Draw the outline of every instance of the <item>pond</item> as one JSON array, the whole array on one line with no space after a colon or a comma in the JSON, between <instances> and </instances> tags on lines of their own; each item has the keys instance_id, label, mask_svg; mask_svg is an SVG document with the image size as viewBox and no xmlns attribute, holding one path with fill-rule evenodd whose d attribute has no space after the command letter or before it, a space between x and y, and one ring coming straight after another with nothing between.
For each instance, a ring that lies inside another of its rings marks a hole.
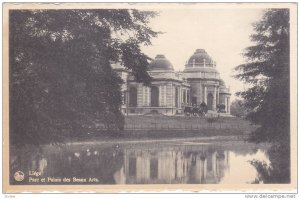
<instances>
[{"instance_id":1,"label":"pond","mask_svg":"<svg viewBox=\"0 0 300 199\"><path fill-rule=\"evenodd\" d=\"M177 140L145 141L103 141L79 143L71 143L56 146L50 145L39 147L27 147L20 149L11 150L10 167L10 184L35 184L39 185L44 184L237 184L242 184L259 182L258 174L255 167L249 162L255 159L269 164L268 156L266 152L268 147L264 145L258 145L238 140L226 140L210 139L204 140L198 139L181 139ZM16 180L15 174L19 172L24 173L24 180Z\"/></svg>"}]
</instances>

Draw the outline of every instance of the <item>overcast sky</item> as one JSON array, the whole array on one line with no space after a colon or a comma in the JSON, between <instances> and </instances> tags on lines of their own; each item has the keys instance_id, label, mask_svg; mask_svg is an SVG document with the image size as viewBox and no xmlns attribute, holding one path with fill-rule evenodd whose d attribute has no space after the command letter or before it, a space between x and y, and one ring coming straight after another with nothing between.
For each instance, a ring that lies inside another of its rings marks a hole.
<instances>
[{"instance_id":1,"label":"overcast sky","mask_svg":"<svg viewBox=\"0 0 300 199\"><path fill-rule=\"evenodd\" d=\"M143 47L143 51L152 58L159 54L164 54L171 62L176 70L183 70L185 63L198 47L204 49L217 63L217 69L228 87L229 85L232 93L232 99L235 98L234 93L243 89L243 83L233 78L233 68L245 61L242 55L243 50L251 44L249 37L253 32L252 23L257 21L261 18L263 11L262 9L178 9L160 10L160 15L153 19L150 26L155 30L165 32L152 40L154 45Z\"/></svg>"}]
</instances>

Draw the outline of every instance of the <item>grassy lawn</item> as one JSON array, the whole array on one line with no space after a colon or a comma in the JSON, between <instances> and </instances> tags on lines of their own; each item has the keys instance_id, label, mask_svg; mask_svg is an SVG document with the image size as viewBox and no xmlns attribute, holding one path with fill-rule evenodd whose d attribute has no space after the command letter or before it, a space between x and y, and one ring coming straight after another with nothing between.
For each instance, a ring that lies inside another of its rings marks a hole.
<instances>
[{"instance_id":1,"label":"grassy lawn","mask_svg":"<svg viewBox=\"0 0 300 199\"><path fill-rule=\"evenodd\" d=\"M130 130L137 130L141 129L150 130L163 130L172 129L177 130L175 129L182 130L197 130L209 128L210 129L218 129L222 130L227 129L238 129L245 132L251 131L256 127L252 125L251 126L250 122L241 118L231 117L210 118L206 117L198 117L176 116L168 116L159 115L155 116L125 116L125 129Z\"/></svg>"},{"instance_id":2,"label":"grassy lawn","mask_svg":"<svg viewBox=\"0 0 300 199\"><path fill-rule=\"evenodd\" d=\"M117 133L109 132L97 132L78 137L70 138L74 141L113 140L126 140L171 139L185 139L189 138L219 136L234 137L242 140L248 136L250 132L254 130L256 127L250 124L250 122L241 118L231 117L227 117L213 118L213 120L208 117L198 117L176 116L166 116L162 115L148 116L134 116L125 116L125 131Z\"/></svg>"}]
</instances>

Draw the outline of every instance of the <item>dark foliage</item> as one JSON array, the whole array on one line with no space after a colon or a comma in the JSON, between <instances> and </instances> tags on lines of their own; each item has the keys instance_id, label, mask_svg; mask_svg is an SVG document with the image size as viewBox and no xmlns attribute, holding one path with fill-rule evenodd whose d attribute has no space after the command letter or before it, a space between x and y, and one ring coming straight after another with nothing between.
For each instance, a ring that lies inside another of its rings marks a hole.
<instances>
[{"instance_id":1,"label":"dark foliage","mask_svg":"<svg viewBox=\"0 0 300 199\"><path fill-rule=\"evenodd\" d=\"M238 117L242 117L242 118L246 116L247 112L245 106L244 108L243 101L241 100L237 100L239 99L235 100L231 103L230 109L230 113L234 116Z\"/></svg>"},{"instance_id":2,"label":"dark foliage","mask_svg":"<svg viewBox=\"0 0 300 199\"><path fill-rule=\"evenodd\" d=\"M256 33L250 37L256 45L246 48L245 56L248 62L235 68L239 73L236 77L252 86L246 91L238 93L243 99L243 104L247 112L246 118L259 125L258 129L251 134L250 141L259 142L271 142L272 146L268 151L270 165L260 161L254 160L250 163L257 169L259 176L255 183L259 182L268 183L290 183L290 118L290 83L289 79L290 55L290 34L289 13L289 9L270 9L265 12L262 20L254 25Z\"/></svg>"},{"instance_id":3,"label":"dark foliage","mask_svg":"<svg viewBox=\"0 0 300 199\"><path fill-rule=\"evenodd\" d=\"M290 52L289 47L290 38L289 9L271 9L266 11L261 21L253 25L256 32L251 38L255 45L247 48L244 55L247 59L247 63L236 67L237 74L236 77L252 86L247 90L237 94L243 98L243 103L246 108L248 113L246 117L254 123L260 126L252 135L251 140L257 142L280 142L289 143L290 131L290 125L289 114L290 106L289 102L290 90L289 80Z\"/></svg>"},{"instance_id":4,"label":"dark foliage","mask_svg":"<svg viewBox=\"0 0 300 199\"><path fill-rule=\"evenodd\" d=\"M151 44L150 39L158 34L148 27L149 19L156 15L152 12L145 12L134 10L115 10L16 10L10 11L9 38L10 96L10 142L19 144L24 143L37 144L61 142L65 136L76 136L95 128L96 124L102 123L107 126L113 131L117 131L123 129L124 119L120 112L121 98L120 86L122 81L110 66L111 61L121 61L125 67L133 73L138 81L149 84L151 79L146 70L148 66L149 57L142 53L139 46Z\"/></svg>"},{"instance_id":5,"label":"dark foliage","mask_svg":"<svg viewBox=\"0 0 300 199\"><path fill-rule=\"evenodd\" d=\"M256 179L254 183L257 183L262 182L266 184L270 184L275 183L277 184L290 183L291 177L289 164L290 166L290 155L289 157L290 150L289 146L280 144L273 144L273 145L267 152L271 164L270 165L264 162L263 162L256 160L251 161L251 163L256 169L258 173L257 179Z\"/></svg>"}]
</instances>

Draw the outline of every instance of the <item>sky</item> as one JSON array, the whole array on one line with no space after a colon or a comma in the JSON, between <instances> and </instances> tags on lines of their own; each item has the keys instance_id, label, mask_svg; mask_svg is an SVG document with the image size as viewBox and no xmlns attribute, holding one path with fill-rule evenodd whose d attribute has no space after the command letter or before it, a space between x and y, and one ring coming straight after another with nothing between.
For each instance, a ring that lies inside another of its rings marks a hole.
<instances>
[{"instance_id":1,"label":"sky","mask_svg":"<svg viewBox=\"0 0 300 199\"><path fill-rule=\"evenodd\" d=\"M243 63L245 59L243 58L242 53L246 47L253 45L249 36L254 33L252 24L260 20L264 11L258 8L246 9L231 8L229 9L216 9L212 8L208 9L188 9L165 9L158 11L160 15L151 20L150 26L154 30L164 32L157 37L153 39L151 46L142 47L143 52L152 58L159 54L164 54L169 61L173 64L175 70L183 70L186 62L196 49L205 49L208 54L217 62L217 69L220 73L221 78L225 81L227 87L229 86L232 93L232 100L236 99L235 92L243 90L245 86L242 82L232 77L234 67Z\"/></svg>"}]
</instances>

